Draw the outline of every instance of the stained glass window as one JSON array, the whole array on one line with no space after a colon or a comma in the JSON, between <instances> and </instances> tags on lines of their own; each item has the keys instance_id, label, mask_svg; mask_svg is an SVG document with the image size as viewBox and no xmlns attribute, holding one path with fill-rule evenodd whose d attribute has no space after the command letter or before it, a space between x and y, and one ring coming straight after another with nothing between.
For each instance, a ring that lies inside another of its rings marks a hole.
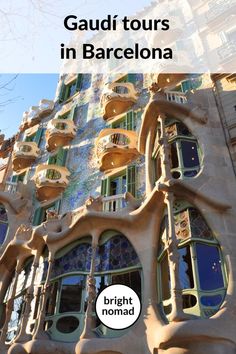
<instances>
[{"instance_id":1,"label":"stained glass window","mask_svg":"<svg viewBox=\"0 0 236 354\"><path fill-rule=\"evenodd\" d=\"M134 249L130 243L127 238L121 235L118 235L111 238L99 247L95 268L96 272L114 270L121 269L133 266L139 265L139 260L137 255Z\"/></svg>"},{"instance_id":2,"label":"stained glass window","mask_svg":"<svg viewBox=\"0 0 236 354\"><path fill-rule=\"evenodd\" d=\"M52 274L51 278L54 278L60 275L72 272L79 272L77 271L89 272L90 270L91 259L92 251L91 245L87 243L82 243L77 245L77 246L73 248L64 255L56 259L55 260L53 264L52 270Z\"/></svg>"},{"instance_id":3,"label":"stained glass window","mask_svg":"<svg viewBox=\"0 0 236 354\"><path fill-rule=\"evenodd\" d=\"M175 231L178 242L179 263L178 270L179 281L182 292L183 308L187 313L205 317L209 317L216 313L223 301L226 291L225 271L222 262L221 250L217 241L214 237L212 232L200 212L195 208L183 201L177 200L174 205L174 211ZM159 241L158 257L159 263L159 279L161 286L159 295L160 301L160 307L167 316L170 312L170 285L169 268L171 259L168 256L167 248L163 247L163 242ZM160 231L160 240L167 236L168 222L166 214L161 224Z\"/></svg>"}]
</instances>

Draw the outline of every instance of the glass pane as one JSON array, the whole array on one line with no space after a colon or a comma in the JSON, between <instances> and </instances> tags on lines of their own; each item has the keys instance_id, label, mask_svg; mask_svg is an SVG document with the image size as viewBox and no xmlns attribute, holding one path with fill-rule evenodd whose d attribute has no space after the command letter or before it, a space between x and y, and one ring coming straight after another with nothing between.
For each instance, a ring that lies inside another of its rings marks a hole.
<instances>
[{"instance_id":1,"label":"glass pane","mask_svg":"<svg viewBox=\"0 0 236 354\"><path fill-rule=\"evenodd\" d=\"M177 154L176 144L175 142L171 144L171 168L175 168L179 167L178 155Z\"/></svg>"},{"instance_id":2,"label":"glass pane","mask_svg":"<svg viewBox=\"0 0 236 354\"><path fill-rule=\"evenodd\" d=\"M201 301L202 305L207 306L215 306L220 305L223 299L221 295L215 295L211 296L203 296L201 297Z\"/></svg>"},{"instance_id":3,"label":"glass pane","mask_svg":"<svg viewBox=\"0 0 236 354\"><path fill-rule=\"evenodd\" d=\"M175 229L176 237L180 240L184 240L190 237L191 235L189 222L189 218L188 209L186 209L174 215L175 223Z\"/></svg>"},{"instance_id":4,"label":"glass pane","mask_svg":"<svg viewBox=\"0 0 236 354\"><path fill-rule=\"evenodd\" d=\"M194 295L190 294L184 294L183 296L182 294L183 305L183 309L188 308L190 308L196 305L197 301L197 299Z\"/></svg>"},{"instance_id":5,"label":"glass pane","mask_svg":"<svg viewBox=\"0 0 236 354\"><path fill-rule=\"evenodd\" d=\"M131 272L122 274L118 274L112 275L112 284L120 284L128 286L134 290L136 292L140 299L141 299L141 279L140 272L138 271L135 271Z\"/></svg>"},{"instance_id":6,"label":"glass pane","mask_svg":"<svg viewBox=\"0 0 236 354\"><path fill-rule=\"evenodd\" d=\"M106 242L100 246L97 254L95 268L96 266L96 272L103 271L120 269L125 268L132 266L139 265L139 260L137 255L134 249L130 243L123 235L118 235L113 237Z\"/></svg>"},{"instance_id":7,"label":"glass pane","mask_svg":"<svg viewBox=\"0 0 236 354\"><path fill-rule=\"evenodd\" d=\"M78 271L83 271L90 272L91 256L92 252L91 245L87 243L82 243L71 249L71 250L61 257L56 259L53 264L52 273L51 279L52 278L54 278L62 274Z\"/></svg>"},{"instance_id":8,"label":"glass pane","mask_svg":"<svg viewBox=\"0 0 236 354\"><path fill-rule=\"evenodd\" d=\"M15 299L14 298L13 309L10 320L8 324L8 330L9 330L16 327L17 329L18 325L19 321L20 321L21 315L23 311L23 304L24 306L23 296L21 296Z\"/></svg>"},{"instance_id":9,"label":"glass pane","mask_svg":"<svg viewBox=\"0 0 236 354\"><path fill-rule=\"evenodd\" d=\"M46 305L46 315L53 315L55 312L56 302L58 286L58 282L54 282L56 283L50 284L48 292L48 297Z\"/></svg>"},{"instance_id":10,"label":"glass pane","mask_svg":"<svg viewBox=\"0 0 236 354\"><path fill-rule=\"evenodd\" d=\"M211 246L199 243L196 243L196 249L198 269L201 290L213 290L224 287L223 275L222 274L221 261L218 246Z\"/></svg>"},{"instance_id":11,"label":"glass pane","mask_svg":"<svg viewBox=\"0 0 236 354\"><path fill-rule=\"evenodd\" d=\"M2 221L7 222L8 220L6 209L4 207L0 206L0 221Z\"/></svg>"},{"instance_id":12,"label":"glass pane","mask_svg":"<svg viewBox=\"0 0 236 354\"><path fill-rule=\"evenodd\" d=\"M63 279L61 285L61 291L60 306L59 311L60 313L69 312L79 312L81 308L81 304L82 292L85 286L85 277L81 275L77 275L75 276L71 276Z\"/></svg>"},{"instance_id":13,"label":"glass pane","mask_svg":"<svg viewBox=\"0 0 236 354\"><path fill-rule=\"evenodd\" d=\"M68 98L74 95L76 91L76 81L75 81L69 85L68 94Z\"/></svg>"},{"instance_id":14,"label":"glass pane","mask_svg":"<svg viewBox=\"0 0 236 354\"><path fill-rule=\"evenodd\" d=\"M183 164L185 168L189 168L199 166L199 159L198 155L197 146L196 142L181 140L181 149L183 161Z\"/></svg>"},{"instance_id":15,"label":"glass pane","mask_svg":"<svg viewBox=\"0 0 236 354\"><path fill-rule=\"evenodd\" d=\"M57 322L56 325L57 330L62 333L71 333L75 331L79 326L79 321L76 317L72 316L61 317Z\"/></svg>"},{"instance_id":16,"label":"glass pane","mask_svg":"<svg viewBox=\"0 0 236 354\"><path fill-rule=\"evenodd\" d=\"M160 263L161 271L161 281L162 297L162 301L169 299L171 295L170 292L170 280L169 267L167 254L165 254Z\"/></svg>"},{"instance_id":17,"label":"glass pane","mask_svg":"<svg viewBox=\"0 0 236 354\"><path fill-rule=\"evenodd\" d=\"M192 288L194 287L194 283L192 269L191 257L190 248L189 246L181 248L178 249L180 257L179 262L179 274L180 282L182 289L187 289Z\"/></svg>"},{"instance_id":18,"label":"glass pane","mask_svg":"<svg viewBox=\"0 0 236 354\"><path fill-rule=\"evenodd\" d=\"M194 208L189 208L189 213L191 228L191 236L193 237L200 238L208 240L214 240L214 238L210 229L202 216L198 210Z\"/></svg>"},{"instance_id":19,"label":"glass pane","mask_svg":"<svg viewBox=\"0 0 236 354\"><path fill-rule=\"evenodd\" d=\"M0 221L0 244L3 244L7 233L8 228L8 224L4 223L1 223Z\"/></svg>"}]
</instances>

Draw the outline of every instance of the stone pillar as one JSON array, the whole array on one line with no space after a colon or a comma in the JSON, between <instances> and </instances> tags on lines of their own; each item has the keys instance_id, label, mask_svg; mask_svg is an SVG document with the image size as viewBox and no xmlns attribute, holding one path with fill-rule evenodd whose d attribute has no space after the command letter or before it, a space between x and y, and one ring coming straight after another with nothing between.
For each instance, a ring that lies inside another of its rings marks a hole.
<instances>
[{"instance_id":1,"label":"stone pillar","mask_svg":"<svg viewBox=\"0 0 236 354\"><path fill-rule=\"evenodd\" d=\"M152 130L149 130L146 141L146 148L145 155L146 167L145 171L146 175L146 193L147 197L152 191L154 186L154 167L152 157L153 148L153 144L152 143L154 139L154 135L156 132Z\"/></svg>"},{"instance_id":2,"label":"stone pillar","mask_svg":"<svg viewBox=\"0 0 236 354\"><path fill-rule=\"evenodd\" d=\"M27 291L25 298L25 306L23 315L22 320L20 326L20 330L15 340L15 342L25 342L31 339L31 335L26 333L26 329L30 314L31 308L31 303L33 299L34 295L34 285L36 274L39 264L39 259L41 254L41 250L37 250L34 259L32 266L33 269L32 274L31 283Z\"/></svg>"},{"instance_id":3,"label":"stone pillar","mask_svg":"<svg viewBox=\"0 0 236 354\"><path fill-rule=\"evenodd\" d=\"M41 299L39 313L37 325L34 333L32 338L35 340L36 339L43 339L48 338L48 335L45 333L44 328L45 316L46 306L50 281L53 263L54 261L54 252L49 252L48 264L48 268L47 275L42 291L41 295Z\"/></svg>"},{"instance_id":4,"label":"stone pillar","mask_svg":"<svg viewBox=\"0 0 236 354\"><path fill-rule=\"evenodd\" d=\"M168 319L171 321L180 321L185 320L189 317L183 312L182 291L179 276L179 261L178 242L175 231L175 224L174 220L173 207L174 197L173 193L168 191L169 192L165 192L165 203L167 204L168 216L168 234L166 242L168 258L169 267L170 273L171 301L172 309Z\"/></svg>"},{"instance_id":5,"label":"stone pillar","mask_svg":"<svg viewBox=\"0 0 236 354\"><path fill-rule=\"evenodd\" d=\"M0 340L0 346L3 346L6 340L7 333L8 329L8 324L11 318L12 313L14 304L14 300L16 293L18 278L20 273L22 269L22 265L23 261L22 259L18 259L16 265L15 273L15 277L12 289L12 293L10 298L7 302L6 307L6 316L4 324L2 328Z\"/></svg>"},{"instance_id":6,"label":"stone pillar","mask_svg":"<svg viewBox=\"0 0 236 354\"><path fill-rule=\"evenodd\" d=\"M96 337L95 332L94 334L93 330L95 327L95 319L94 314L95 310L94 306L96 297L96 290L94 274L95 268L95 263L96 255L98 244L98 239L99 235L95 234L93 234L92 239L92 255L90 268L90 272L87 279L87 284L88 302L84 323L84 328L82 334L81 333L80 339L87 338L91 338Z\"/></svg>"},{"instance_id":7,"label":"stone pillar","mask_svg":"<svg viewBox=\"0 0 236 354\"><path fill-rule=\"evenodd\" d=\"M164 114L160 114L158 118L158 120L160 124L160 136L159 140L161 157L161 162L162 178L161 176L162 182L166 182L170 180L172 178L171 174L171 170L170 151L170 147L168 142L168 138L165 131L165 120L166 116Z\"/></svg>"}]
</instances>

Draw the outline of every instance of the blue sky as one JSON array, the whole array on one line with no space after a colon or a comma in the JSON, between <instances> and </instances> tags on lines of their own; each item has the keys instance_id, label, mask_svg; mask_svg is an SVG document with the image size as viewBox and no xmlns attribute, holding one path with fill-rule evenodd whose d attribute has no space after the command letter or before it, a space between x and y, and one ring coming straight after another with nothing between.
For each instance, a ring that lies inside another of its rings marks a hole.
<instances>
[{"instance_id":1,"label":"blue sky","mask_svg":"<svg viewBox=\"0 0 236 354\"><path fill-rule=\"evenodd\" d=\"M14 42L9 40L0 41L1 45L5 47L0 51L0 128L7 138L12 136L17 130L21 122L23 112L28 110L30 106L37 105L42 98L50 99L54 99L58 78L58 74L19 74L13 82L5 89L1 87L14 78L16 74L3 74L4 62L12 59L16 69L19 61L19 55L24 61L30 52L26 44L29 42L28 34L31 39L31 45L36 47L38 51L44 53L43 59L46 63L51 58L45 47L45 41L40 41L44 44L41 48L39 39L43 36L42 31L37 31L39 24L41 29L45 28L46 36L49 37L52 45L55 41L54 35L58 32L62 37L62 32L70 37L70 33L63 28L62 21L64 13L73 13L85 18L102 18L108 14L118 14L119 16L132 15L141 10L146 6L150 5L151 0L132 0L120 2L118 4L116 0L74 0L70 2L63 0L58 1L52 0L45 0L45 7L43 12L38 10L29 0L10 0L4 3L5 8L10 9L8 22L6 23L6 34L3 30L2 35L3 37L9 33L9 21L12 22L12 28L15 28L15 32L19 31L22 35ZM55 20L55 31L50 32L41 20L47 21L53 24L53 20ZM1 53L6 53L7 45L10 45L10 56L5 56L1 57ZM37 65L37 61L33 60L34 66L32 71L39 72ZM17 44L23 49L23 55L17 52ZM19 11L23 12L25 16L14 16ZM22 26L26 32L20 32ZM28 68L26 67L22 72L27 72ZM0 22L3 20L0 13ZM59 21L59 26L57 26L56 20ZM11 12L13 7L16 12ZM54 73L58 69L54 67ZM14 55L11 54L14 48ZM15 69L13 73L19 70ZM3 103L9 101L6 105ZM25 23L21 24L24 19Z\"/></svg>"},{"instance_id":2,"label":"blue sky","mask_svg":"<svg viewBox=\"0 0 236 354\"><path fill-rule=\"evenodd\" d=\"M54 99L59 75L57 74L21 74L16 77L12 74L2 74L0 77L0 128L7 138L8 137L12 136L17 130L21 122L23 112L28 110L30 106L37 105L42 98L50 99ZM1 88L5 83L9 83L7 89ZM4 101L9 101L5 105ZM15 78L12 82L9 81Z\"/></svg>"}]
</instances>

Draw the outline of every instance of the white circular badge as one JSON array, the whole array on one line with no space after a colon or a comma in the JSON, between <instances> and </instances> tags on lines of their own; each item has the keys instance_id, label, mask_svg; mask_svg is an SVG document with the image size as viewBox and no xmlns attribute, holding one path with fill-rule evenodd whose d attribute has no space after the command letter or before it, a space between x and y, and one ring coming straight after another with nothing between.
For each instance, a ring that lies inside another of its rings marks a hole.
<instances>
[{"instance_id":1,"label":"white circular badge","mask_svg":"<svg viewBox=\"0 0 236 354\"><path fill-rule=\"evenodd\" d=\"M97 296L95 307L97 316L104 325L109 328L119 330L127 328L134 324L137 320L140 314L141 310L141 305L140 300L136 292L129 287L124 285L116 284L107 287Z\"/></svg>"}]
</instances>

